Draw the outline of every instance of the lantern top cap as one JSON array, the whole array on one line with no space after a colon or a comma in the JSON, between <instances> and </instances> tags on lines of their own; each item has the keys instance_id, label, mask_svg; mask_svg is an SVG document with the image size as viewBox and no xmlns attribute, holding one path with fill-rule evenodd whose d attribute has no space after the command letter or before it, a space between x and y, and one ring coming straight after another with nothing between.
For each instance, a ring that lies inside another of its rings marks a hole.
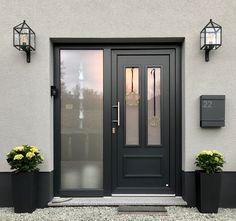
<instances>
[{"instance_id":1,"label":"lantern top cap","mask_svg":"<svg viewBox=\"0 0 236 221\"><path fill-rule=\"evenodd\" d=\"M206 28L207 26L207 28L211 27L216 28L220 28L222 27L218 24L212 21L212 19L210 19L209 23L204 27Z\"/></svg>"},{"instance_id":2,"label":"lantern top cap","mask_svg":"<svg viewBox=\"0 0 236 221\"><path fill-rule=\"evenodd\" d=\"M34 32L29 26L29 24L28 26L25 20L23 20L23 22L15 26L14 29L15 30L20 33L23 29L28 29L32 31L33 32Z\"/></svg>"},{"instance_id":3,"label":"lantern top cap","mask_svg":"<svg viewBox=\"0 0 236 221\"><path fill-rule=\"evenodd\" d=\"M215 30L215 31L222 30L222 27L218 24L212 21L212 19L210 19L210 20L207 24L202 30L201 33L206 31L206 29L211 29L211 28Z\"/></svg>"}]
</instances>

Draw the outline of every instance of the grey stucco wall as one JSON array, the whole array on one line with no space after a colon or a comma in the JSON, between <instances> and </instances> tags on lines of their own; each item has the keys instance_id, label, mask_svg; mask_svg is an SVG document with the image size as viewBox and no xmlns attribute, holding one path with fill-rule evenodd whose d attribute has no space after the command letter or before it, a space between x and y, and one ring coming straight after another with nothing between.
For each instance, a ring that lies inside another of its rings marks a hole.
<instances>
[{"instance_id":1,"label":"grey stucco wall","mask_svg":"<svg viewBox=\"0 0 236 221\"><path fill-rule=\"evenodd\" d=\"M0 171L9 171L9 167L6 162L5 155L12 146L27 143L37 145L41 148L46 160L41 167L41 171L51 171L53 167L53 142L52 138L53 128L53 101L50 96L50 86L53 74L52 67L52 48L49 38L54 37L84 38L127 37L185 37L182 66L183 86L183 170L188 171L194 170L194 159L196 154L203 149L214 148L225 154L226 161L225 170L230 171L236 171L236 101L235 97L236 91L236 46L235 42L236 30L236 0L203 0L199 1L193 0L103 0L52 0L48 1L36 0L0 0L0 117ZM199 124L199 97L203 94L226 94L226 127L221 129L200 129ZM24 54L17 51L12 45L12 27L25 20L37 34L37 51L32 56L31 64L26 63ZM223 46L210 54L210 62L206 63L204 59L204 54L199 49L199 32L210 19L223 26Z\"/></svg>"}]
</instances>

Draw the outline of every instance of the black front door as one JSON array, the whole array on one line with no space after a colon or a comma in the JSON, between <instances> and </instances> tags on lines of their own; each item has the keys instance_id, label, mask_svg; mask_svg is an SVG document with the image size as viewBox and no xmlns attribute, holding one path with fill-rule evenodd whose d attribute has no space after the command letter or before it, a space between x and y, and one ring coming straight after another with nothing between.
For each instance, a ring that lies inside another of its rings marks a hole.
<instances>
[{"instance_id":1,"label":"black front door","mask_svg":"<svg viewBox=\"0 0 236 221\"><path fill-rule=\"evenodd\" d=\"M62 196L109 196L113 194L181 194L181 106L180 47L176 45L156 45L140 43L140 45L134 44L126 45L115 44L110 46L105 45L89 46L83 44L76 46L67 45L55 46L55 64L54 83L59 93L54 100L54 139L55 161L54 181L55 185L54 194Z\"/></svg>"},{"instance_id":2,"label":"black front door","mask_svg":"<svg viewBox=\"0 0 236 221\"><path fill-rule=\"evenodd\" d=\"M112 149L112 194L171 194L175 193L175 146L171 144L170 140L172 135L170 119L174 111L171 105L174 88L171 88L175 81L174 60L174 51L170 49L154 50L112 50L112 116L113 120L112 125L112 138L113 142Z\"/></svg>"}]
</instances>

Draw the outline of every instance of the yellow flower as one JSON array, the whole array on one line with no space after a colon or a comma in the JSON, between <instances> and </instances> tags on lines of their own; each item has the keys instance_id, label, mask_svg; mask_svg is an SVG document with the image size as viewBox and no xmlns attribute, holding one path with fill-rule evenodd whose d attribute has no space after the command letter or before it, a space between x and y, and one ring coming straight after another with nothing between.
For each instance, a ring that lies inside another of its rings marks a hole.
<instances>
[{"instance_id":1,"label":"yellow flower","mask_svg":"<svg viewBox=\"0 0 236 221\"><path fill-rule=\"evenodd\" d=\"M221 154L217 151L215 150L211 151L214 153L212 154Z\"/></svg>"},{"instance_id":2,"label":"yellow flower","mask_svg":"<svg viewBox=\"0 0 236 221\"><path fill-rule=\"evenodd\" d=\"M201 151L199 155L203 155L207 154L208 151L206 150L202 150L204 151Z\"/></svg>"},{"instance_id":3,"label":"yellow flower","mask_svg":"<svg viewBox=\"0 0 236 221\"><path fill-rule=\"evenodd\" d=\"M28 152L26 155L27 158L30 159L35 156L35 154L31 152Z\"/></svg>"},{"instance_id":4,"label":"yellow flower","mask_svg":"<svg viewBox=\"0 0 236 221\"><path fill-rule=\"evenodd\" d=\"M29 150L34 153L39 153L39 149L37 147L33 146L30 147L33 147Z\"/></svg>"},{"instance_id":5,"label":"yellow flower","mask_svg":"<svg viewBox=\"0 0 236 221\"><path fill-rule=\"evenodd\" d=\"M223 159L224 159L224 155L219 152L215 150L211 151L214 153L212 154L217 154L218 156L219 157Z\"/></svg>"},{"instance_id":6,"label":"yellow flower","mask_svg":"<svg viewBox=\"0 0 236 221\"><path fill-rule=\"evenodd\" d=\"M18 146L13 149L15 151L23 151L24 150L24 146Z\"/></svg>"},{"instance_id":7,"label":"yellow flower","mask_svg":"<svg viewBox=\"0 0 236 221\"><path fill-rule=\"evenodd\" d=\"M22 154L19 154L15 155L13 160L21 160L24 156Z\"/></svg>"},{"instance_id":8,"label":"yellow flower","mask_svg":"<svg viewBox=\"0 0 236 221\"><path fill-rule=\"evenodd\" d=\"M219 154L223 161L224 158L224 155L223 154Z\"/></svg>"},{"instance_id":9,"label":"yellow flower","mask_svg":"<svg viewBox=\"0 0 236 221\"><path fill-rule=\"evenodd\" d=\"M207 152L207 156L208 155L212 156L213 154L214 153L210 150L208 150Z\"/></svg>"},{"instance_id":10,"label":"yellow flower","mask_svg":"<svg viewBox=\"0 0 236 221\"><path fill-rule=\"evenodd\" d=\"M45 158L42 156L40 156L40 157L43 162Z\"/></svg>"},{"instance_id":11,"label":"yellow flower","mask_svg":"<svg viewBox=\"0 0 236 221\"><path fill-rule=\"evenodd\" d=\"M212 151L208 150L204 150L200 153L203 155L213 155Z\"/></svg>"}]
</instances>

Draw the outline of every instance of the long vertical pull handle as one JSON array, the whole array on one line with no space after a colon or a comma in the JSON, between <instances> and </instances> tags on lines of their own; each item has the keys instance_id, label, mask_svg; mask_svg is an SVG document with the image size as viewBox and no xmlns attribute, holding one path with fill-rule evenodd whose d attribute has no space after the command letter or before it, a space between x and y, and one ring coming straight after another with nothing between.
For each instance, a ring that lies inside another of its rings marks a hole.
<instances>
[{"instance_id":1,"label":"long vertical pull handle","mask_svg":"<svg viewBox=\"0 0 236 221\"><path fill-rule=\"evenodd\" d=\"M120 102L118 102L117 105L118 106L117 109L117 126L120 126Z\"/></svg>"},{"instance_id":2,"label":"long vertical pull handle","mask_svg":"<svg viewBox=\"0 0 236 221\"><path fill-rule=\"evenodd\" d=\"M117 126L120 126L120 102L117 102L117 105L113 105L112 108L117 108L117 119L116 120L112 120L113 123L117 123Z\"/></svg>"}]
</instances>

